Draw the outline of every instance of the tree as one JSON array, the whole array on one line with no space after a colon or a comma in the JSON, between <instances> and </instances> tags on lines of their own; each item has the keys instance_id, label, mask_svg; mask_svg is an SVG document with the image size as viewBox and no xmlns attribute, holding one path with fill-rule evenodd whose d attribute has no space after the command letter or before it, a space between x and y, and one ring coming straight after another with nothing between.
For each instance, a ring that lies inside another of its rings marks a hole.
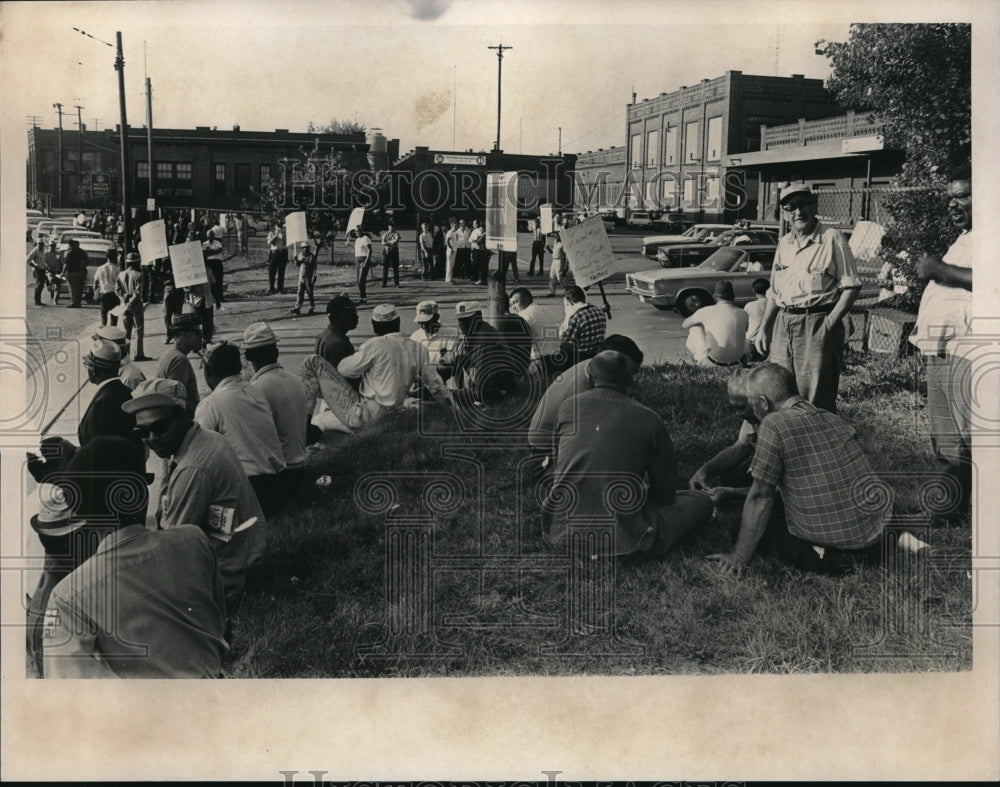
<instances>
[{"instance_id":1,"label":"tree","mask_svg":"<svg viewBox=\"0 0 1000 787\"><path fill-rule=\"evenodd\" d=\"M343 121L335 119L331 119L326 125L317 125L310 121L307 126L307 133L325 133L342 135L360 133L365 133L367 129L364 124L353 121Z\"/></svg>"},{"instance_id":2,"label":"tree","mask_svg":"<svg viewBox=\"0 0 1000 787\"><path fill-rule=\"evenodd\" d=\"M971 26L967 24L852 24L848 41L828 43L821 50L832 63L833 72L828 85L842 106L874 111L881 123L887 146L905 150L906 158L898 184L900 191L886 196L883 202L891 216L883 241L882 257L897 264L909 279L914 277L913 262L923 251L940 254L953 242L957 232L947 219L943 194L949 175L971 159ZM922 287L912 288L907 306L916 307Z\"/></svg>"}]
</instances>

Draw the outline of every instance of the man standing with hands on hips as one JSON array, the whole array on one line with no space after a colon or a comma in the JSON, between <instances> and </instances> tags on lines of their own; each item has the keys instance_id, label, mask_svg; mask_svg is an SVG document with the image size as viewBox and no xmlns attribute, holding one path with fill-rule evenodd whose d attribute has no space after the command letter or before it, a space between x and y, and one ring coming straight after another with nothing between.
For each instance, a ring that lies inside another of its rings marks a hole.
<instances>
[{"instance_id":1,"label":"man standing with hands on hips","mask_svg":"<svg viewBox=\"0 0 1000 787\"><path fill-rule=\"evenodd\" d=\"M850 247L841 232L818 221L815 196L808 185L796 182L781 189L779 202L792 230L781 237L776 250L767 306L756 346L761 355L770 352L770 360L793 372L801 397L819 407L834 413L842 363L845 333L842 319L858 296L861 284Z\"/></svg>"}]
</instances>

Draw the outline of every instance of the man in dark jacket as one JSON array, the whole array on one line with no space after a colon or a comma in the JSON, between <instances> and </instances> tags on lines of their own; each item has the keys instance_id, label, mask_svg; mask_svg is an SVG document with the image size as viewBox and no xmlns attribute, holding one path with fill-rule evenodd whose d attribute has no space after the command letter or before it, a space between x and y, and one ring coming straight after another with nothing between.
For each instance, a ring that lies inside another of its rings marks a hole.
<instances>
[{"instance_id":1,"label":"man in dark jacket","mask_svg":"<svg viewBox=\"0 0 1000 787\"><path fill-rule=\"evenodd\" d=\"M121 352L119 346L98 338L83 361L87 368L90 381L98 387L79 424L78 437L81 448L97 436L116 437L127 439L141 449L143 445L134 430L135 416L122 412L121 405L131 399L131 390L118 377L121 361Z\"/></svg>"}]
</instances>

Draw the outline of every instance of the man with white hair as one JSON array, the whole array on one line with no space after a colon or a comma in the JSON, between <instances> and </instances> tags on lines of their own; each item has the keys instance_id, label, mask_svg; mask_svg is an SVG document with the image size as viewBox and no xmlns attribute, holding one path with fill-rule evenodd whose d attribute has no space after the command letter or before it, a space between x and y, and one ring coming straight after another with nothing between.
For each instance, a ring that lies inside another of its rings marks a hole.
<instances>
[{"instance_id":1,"label":"man with white hair","mask_svg":"<svg viewBox=\"0 0 1000 787\"><path fill-rule=\"evenodd\" d=\"M372 325L375 337L362 344L355 353L342 359L336 369L318 355L309 355L303 362L300 373L305 384L307 397L307 412L313 413L317 398L322 397L330 409L348 429L358 430L401 408L412 385L419 379L438 403L451 405L451 395L431 362L425 347L400 334L400 317L394 305L381 303L372 310ZM360 384L356 389L348 378L360 378Z\"/></svg>"}]
</instances>

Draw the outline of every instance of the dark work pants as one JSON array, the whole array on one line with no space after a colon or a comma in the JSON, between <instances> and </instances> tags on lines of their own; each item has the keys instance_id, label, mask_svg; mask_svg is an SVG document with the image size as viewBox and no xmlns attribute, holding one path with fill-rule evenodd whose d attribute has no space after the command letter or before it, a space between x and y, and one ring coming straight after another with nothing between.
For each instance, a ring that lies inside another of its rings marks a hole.
<instances>
[{"instance_id":1,"label":"dark work pants","mask_svg":"<svg viewBox=\"0 0 1000 787\"><path fill-rule=\"evenodd\" d=\"M222 259L211 258L207 260L207 264L212 274L213 281L211 285L211 292L216 306L220 306L224 302L223 283L224 272Z\"/></svg>"},{"instance_id":2,"label":"dark work pants","mask_svg":"<svg viewBox=\"0 0 1000 787\"><path fill-rule=\"evenodd\" d=\"M117 325L117 317L108 314L109 312L120 304L120 300L115 293L103 293L100 297L101 326L107 325L110 316L110 323L113 327Z\"/></svg>"},{"instance_id":3,"label":"dark work pants","mask_svg":"<svg viewBox=\"0 0 1000 787\"><path fill-rule=\"evenodd\" d=\"M538 262L538 275L544 274L544 264L545 240L532 241L531 254L531 259L529 265L528 275L534 275L536 258Z\"/></svg>"},{"instance_id":4,"label":"dark work pants","mask_svg":"<svg viewBox=\"0 0 1000 787\"><path fill-rule=\"evenodd\" d=\"M394 282L395 286L399 287L399 259L398 248L383 249L382 258L382 287L387 286L388 280L389 269L392 268Z\"/></svg>"},{"instance_id":5,"label":"dark work pants","mask_svg":"<svg viewBox=\"0 0 1000 787\"><path fill-rule=\"evenodd\" d=\"M285 271L288 260L288 254L287 249L279 249L271 252L269 257L268 270L269 290L274 291L283 292Z\"/></svg>"}]
</instances>

